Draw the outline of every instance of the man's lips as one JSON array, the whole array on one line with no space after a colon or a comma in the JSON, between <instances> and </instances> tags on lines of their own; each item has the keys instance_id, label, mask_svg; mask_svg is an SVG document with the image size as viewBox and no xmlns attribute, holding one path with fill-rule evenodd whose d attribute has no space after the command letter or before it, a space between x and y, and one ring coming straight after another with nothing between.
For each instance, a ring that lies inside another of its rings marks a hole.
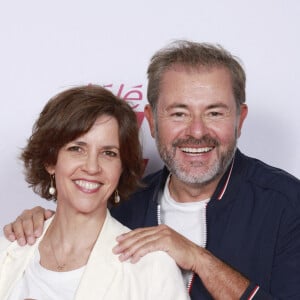
<instances>
[{"instance_id":1,"label":"man's lips","mask_svg":"<svg viewBox=\"0 0 300 300\"><path fill-rule=\"evenodd\" d=\"M180 150L185 153L192 154L201 154L210 152L214 147L179 147Z\"/></svg>"},{"instance_id":2,"label":"man's lips","mask_svg":"<svg viewBox=\"0 0 300 300\"><path fill-rule=\"evenodd\" d=\"M208 135L204 135L201 139L196 139L192 137L190 137L186 139L180 139L176 140L173 144L173 147L179 148L182 152L189 154L202 154L207 153L211 151L216 147L219 145L218 141Z\"/></svg>"}]
</instances>

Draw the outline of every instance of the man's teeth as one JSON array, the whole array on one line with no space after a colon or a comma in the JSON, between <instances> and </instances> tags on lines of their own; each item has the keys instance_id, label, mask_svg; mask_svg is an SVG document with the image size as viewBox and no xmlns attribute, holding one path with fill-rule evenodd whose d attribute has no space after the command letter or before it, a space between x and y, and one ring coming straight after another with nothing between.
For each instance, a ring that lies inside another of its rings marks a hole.
<instances>
[{"instance_id":1,"label":"man's teeth","mask_svg":"<svg viewBox=\"0 0 300 300\"><path fill-rule=\"evenodd\" d=\"M213 149L212 147L196 148L190 148L186 147L184 148L180 148L181 150L182 151L186 153L197 153L195 154L202 153L206 153Z\"/></svg>"},{"instance_id":2,"label":"man's teeth","mask_svg":"<svg viewBox=\"0 0 300 300\"><path fill-rule=\"evenodd\" d=\"M76 180L75 183L79 186L85 189L92 190L97 188L101 185L99 183L89 182L82 180Z\"/></svg>"}]
</instances>

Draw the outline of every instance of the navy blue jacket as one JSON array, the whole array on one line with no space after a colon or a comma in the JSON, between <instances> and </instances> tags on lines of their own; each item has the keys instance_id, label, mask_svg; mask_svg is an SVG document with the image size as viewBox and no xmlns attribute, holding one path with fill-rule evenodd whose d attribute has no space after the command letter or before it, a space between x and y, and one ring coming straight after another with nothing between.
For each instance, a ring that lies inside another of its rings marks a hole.
<instances>
[{"instance_id":1,"label":"navy blue jacket","mask_svg":"<svg viewBox=\"0 0 300 300\"><path fill-rule=\"evenodd\" d=\"M300 181L296 178L282 170L269 166L258 160L245 156L238 149L233 163L219 183L207 207L207 249L217 257L237 270L252 282L241 299L300 299ZM112 210L112 215L125 225L133 229L143 227L157 225L157 200L164 187L168 172L166 168L148 176L144 179L147 186L139 190L128 200ZM198 276L195 276L190 291L191 299L212 299Z\"/></svg>"}]
</instances>

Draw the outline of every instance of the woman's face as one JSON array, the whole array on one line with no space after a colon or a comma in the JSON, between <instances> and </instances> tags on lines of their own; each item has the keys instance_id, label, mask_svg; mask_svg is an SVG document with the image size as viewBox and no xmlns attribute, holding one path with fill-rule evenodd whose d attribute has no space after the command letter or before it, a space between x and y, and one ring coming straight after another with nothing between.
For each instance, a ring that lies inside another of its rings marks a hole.
<instances>
[{"instance_id":1,"label":"woman's face","mask_svg":"<svg viewBox=\"0 0 300 300\"><path fill-rule=\"evenodd\" d=\"M94 212L102 209L106 209L108 200L117 187L120 176L122 172L122 165L120 155L119 134L119 128L116 119L110 116L105 115L98 118L92 127L88 132L62 147L59 151L56 166L46 168L50 174L55 173L55 177L57 193L57 204L85 214Z\"/></svg>"}]
</instances>

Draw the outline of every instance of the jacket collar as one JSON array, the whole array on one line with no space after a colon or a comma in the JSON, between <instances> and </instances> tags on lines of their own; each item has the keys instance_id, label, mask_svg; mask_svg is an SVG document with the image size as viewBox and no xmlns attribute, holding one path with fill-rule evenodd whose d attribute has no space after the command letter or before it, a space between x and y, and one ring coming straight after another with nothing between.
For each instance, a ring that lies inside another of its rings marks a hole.
<instances>
[{"instance_id":1,"label":"jacket collar","mask_svg":"<svg viewBox=\"0 0 300 300\"><path fill-rule=\"evenodd\" d=\"M237 193L241 186L245 173L244 162L245 156L241 153L239 149L237 149L233 159L227 170L222 177L216 189L211 198L211 202L215 203L212 205L217 205L221 207L231 200L234 199Z\"/></svg>"},{"instance_id":2,"label":"jacket collar","mask_svg":"<svg viewBox=\"0 0 300 300\"><path fill-rule=\"evenodd\" d=\"M122 265L117 256L112 253L112 249L116 244L116 237L121 234L130 230L121 224L110 215L109 211L107 211L107 215L97 240L91 253L76 295L76 299L86 299L87 291L92 299L104 299L104 297L107 292L107 287L109 287L117 274ZM101 278L98 276L101 275Z\"/></svg>"},{"instance_id":3,"label":"jacket collar","mask_svg":"<svg viewBox=\"0 0 300 300\"><path fill-rule=\"evenodd\" d=\"M210 200L222 200L228 192L228 190L232 188L232 182L238 180L239 175L242 170L242 166L243 154L237 149L235 153L234 157L218 184ZM164 168L160 171L158 179L159 184L153 185L149 184L149 188L153 188L154 192L153 193L152 200L156 205L158 202L158 200L162 193L167 179L170 173L168 169L164 165Z\"/></svg>"}]
</instances>

